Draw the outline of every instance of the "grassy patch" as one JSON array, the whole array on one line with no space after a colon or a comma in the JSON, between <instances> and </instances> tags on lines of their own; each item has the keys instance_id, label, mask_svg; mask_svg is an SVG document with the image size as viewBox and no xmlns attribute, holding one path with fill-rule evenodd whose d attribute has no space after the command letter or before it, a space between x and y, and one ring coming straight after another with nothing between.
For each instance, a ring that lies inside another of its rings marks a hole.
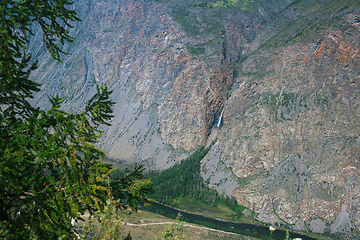
<instances>
[{"instance_id":1,"label":"grassy patch","mask_svg":"<svg viewBox=\"0 0 360 240\"><path fill-rule=\"evenodd\" d=\"M216 205L218 206L213 206L202 203L198 200L193 198L184 197L180 197L178 198L173 200L173 205L177 208L190 212L199 214L215 218L226 220L234 220L236 213L228 207L222 204Z\"/></svg>"},{"instance_id":2,"label":"grassy patch","mask_svg":"<svg viewBox=\"0 0 360 240\"><path fill-rule=\"evenodd\" d=\"M190 53L196 55L204 54L205 50L205 48L201 47L193 47L188 45L187 48Z\"/></svg>"},{"instance_id":3,"label":"grassy patch","mask_svg":"<svg viewBox=\"0 0 360 240\"><path fill-rule=\"evenodd\" d=\"M360 7L360 2L348 0L316 1L301 0L296 2L288 7L283 13L289 13L291 12L299 14L295 19L288 18L283 15L278 15L276 21L276 26L282 26L280 31L275 34L263 47L267 48L284 46L289 44L293 44L298 42L317 41L322 38L327 29L332 28L340 30L349 34L355 30L353 26L339 16L341 12L347 11L351 11Z\"/></svg>"},{"instance_id":4,"label":"grassy patch","mask_svg":"<svg viewBox=\"0 0 360 240\"><path fill-rule=\"evenodd\" d=\"M259 1L257 0L219 0L221 1L209 2L205 2L194 4L194 6L195 6L214 9L215 8L225 8L233 10L238 10L248 12L252 11L256 8L254 7L259 5Z\"/></svg>"},{"instance_id":5,"label":"grassy patch","mask_svg":"<svg viewBox=\"0 0 360 240\"><path fill-rule=\"evenodd\" d=\"M270 175L269 171L262 171L262 172L243 178L238 178L239 187L238 188L240 188L242 186L244 186L248 184L253 181L254 181L259 178L266 178Z\"/></svg>"},{"instance_id":6,"label":"grassy patch","mask_svg":"<svg viewBox=\"0 0 360 240\"><path fill-rule=\"evenodd\" d=\"M210 35L214 37L215 39L219 37L220 31L223 29L222 18L220 13L216 11L209 11L205 10L201 11L192 11L190 7L184 7L180 8L174 9L169 13L173 20L177 22L181 25L182 30L186 32L189 36L196 37L202 39L206 39ZM208 43L211 44L211 42Z\"/></svg>"},{"instance_id":7,"label":"grassy patch","mask_svg":"<svg viewBox=\"0 0 360 240\"><path fill-rule=\"evenodd\" d=\"M180 8L172 11L170 14L173 18L173 20L179 23L184 31L191 36L195 36L199 35L199 27L198 27L200 24L196 17L197 16L192 15L189 11L186 10L186 8Z\"/></svg>"}]
</instances>

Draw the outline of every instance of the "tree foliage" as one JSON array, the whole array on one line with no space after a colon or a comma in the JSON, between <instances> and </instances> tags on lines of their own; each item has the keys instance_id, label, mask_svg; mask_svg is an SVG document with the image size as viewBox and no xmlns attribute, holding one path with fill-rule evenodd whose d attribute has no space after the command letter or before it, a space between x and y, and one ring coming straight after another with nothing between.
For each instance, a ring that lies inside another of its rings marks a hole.
<instances>
[{"instance_id":1,"label":"tree foliage","mask_svg":"<svg viewBox=\"0 0 360 240\"><path fill-rule=\"evenodd\" d=\"M146 205L145 201L149 200L144 193L148 193L151 191L150 184L150 180L143 180L144 178L143 174L144 168L140 165L136 165L134 171L130 173L127 168L122 174L118 171L112 175L110 185L112 193L109 192L104 207L95 214L84 227L82 234L82 239L107 239L112 240L117 239L121 239L121 220L124 220L124 215L130 214L133 211L137 211L139 204ZM128 235L122 240L128 239L132 239L129 232ZM124 210L127 205L130 209ZM119 211L121 211L122 215L118 215Z\"/></svg>"},{"instance_id":2,"label":"tree foliage","mask_svg":"<svg viewBox=\"0 0 360 240\"><path fill-rule=\"evenodd\" d=\"M37 67L37 62L30 64L31 56L27 51L26 45L31 34L30 25L35 22L39 24L43 32L43 41L52 56L59 61L62 54L61 44L74 40L67 29L71 28L71 21L79 21L74 10L71 10L71 0L1 0L0 9L0 173L0 238L13 239L63 239L72 238L77 235L71 220L79 220L86 210L91 214L103 208L110 194L123 199L120 207L128 201L133 209L146 200L146 193L150 191L149 181L143 181L141 166L135 168L133 173L126 172L124 175L112 178L113 170L111 166L100 162L106 154L95 146L102 134L98 127L103 124L109 125L112 115L112 107L114 103L110 100L111 91L105 86L97 87L97 92L90 100L82 112L75 114L61 110L61 105L64 99L58 96L50 97L51 109L44 110L31 106L29 100L39 89L39 85L29 78L29 73Z\"/></svg>"}]
</instances>

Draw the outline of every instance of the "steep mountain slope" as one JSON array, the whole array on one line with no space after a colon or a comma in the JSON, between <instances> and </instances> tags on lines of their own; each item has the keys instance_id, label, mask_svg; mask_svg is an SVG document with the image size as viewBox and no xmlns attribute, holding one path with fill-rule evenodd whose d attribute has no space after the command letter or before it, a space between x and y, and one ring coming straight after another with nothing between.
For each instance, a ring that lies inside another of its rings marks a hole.
<instances>
[{"instance_id":1,"label":"steep mountain slope","mask_svg":"<svg viewBox=\"0 0 360 240\"><path fill-rule=\"evenodd\" d=\"M39 32L33 37L29 47L34 56L41 59L39 68L31 76L42 84L43 91L33 99L33 103L44 108L49 106L46 95L59 94L66 97L64 108L70 111L79 111L94 92L96 83L105 83L114 91L113 98L116 103L113 125L105 130L100 146L115 160L145 163L150 170L159 170L167 168L189 155L197 145L206 145L214 139L219 139L202 162L204 180L220 192L236 196L238 202L259 213L258 219L266 222L290 225L294 229L341 234L355 234L350 229L360 228L360 213L359 152L360 148L359 109L359 66L360 4L356 1L323 0L319 1L301 0L211 1L151 2L139 0L121 1L89 1L77 0L74 5L82 20L70 31L77 39L63 48L72 55L63 57L63 64L52 60L44 53Z\"/></svg>"},{"instance_id":2,"label":"steep mountain slope","mask_svg":"<svg viewBox=\"0 0 360 240\"><path fill-rule=\"evenodd\" d=\"M359 142L359 57L358 48L359 28L356 11L351 10L359 7L359 3L349 3L348 7L343 7L344 1L323 1L314 7L312 1L299 1L286 9L281 17L288 16L285 20L277 19L277 23L284 27L265 44L240 64L238 68L239 76L234 86L224 114L226 129L222 129L221 141L225 143L224 150L220 158L241 178L241 186L234 192L239 202L260 213L259 218L265 221L293 224L293 229L305 229L304 222L311 223L307 226L311 231L349 232L351 223L359 227Z\"/></svg>"}]
</instances>

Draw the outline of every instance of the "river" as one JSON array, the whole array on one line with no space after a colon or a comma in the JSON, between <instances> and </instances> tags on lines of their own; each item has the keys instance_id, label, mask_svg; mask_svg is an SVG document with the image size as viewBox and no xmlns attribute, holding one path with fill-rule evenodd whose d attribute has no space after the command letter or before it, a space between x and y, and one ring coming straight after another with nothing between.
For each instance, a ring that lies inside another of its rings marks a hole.
<instances>
[{"instance_id":1,"label":"river","mask_svg":"<svg viewBox=\"0 0 360 240\"><path fill-rule=\"evenodd\" d=\"M226 221L204 216L183 211L176 209L166 205L161 204L157 202L152 202L150 206L146 207L148 211L158 213L165 216L172 218L176 218L180 212L182 216L182 220L191 223L193 223L220 230L230 232L236 233L259 238L265 237L269 237L270 233L269 228L260 225L243 223ZM272 235L272 240L284 240L286 232L282 230L275 230ZM313 238L289 231L290 235L290 238L300 238L303 240L317 240Z\"/></svg>"}]
</instances>

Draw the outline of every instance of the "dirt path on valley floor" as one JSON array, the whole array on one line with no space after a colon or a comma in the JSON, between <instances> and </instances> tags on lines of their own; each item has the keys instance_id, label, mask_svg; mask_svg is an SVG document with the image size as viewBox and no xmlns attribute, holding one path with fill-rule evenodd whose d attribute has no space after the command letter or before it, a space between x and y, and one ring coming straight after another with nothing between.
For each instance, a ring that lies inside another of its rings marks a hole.
<instances>
[{"instance_id":1,"label":"dirt path on valley floor","mask_svg":"<svg viewBox=\"0 0 360 240\"><path fill-rule=\"evenodd\" d=\"M199 229L213 231L228 234L234 235L238 235L240 234L229 232L224 231L210 228L197 226L188 224L183 224L184 227L190 227ZM133 226L137 226L141 227L142 226L159 225L169 225L175 223L173 222L169 222L151 223L137 224L122 222L123 225Z\"/></svg>"}]
</instances>

